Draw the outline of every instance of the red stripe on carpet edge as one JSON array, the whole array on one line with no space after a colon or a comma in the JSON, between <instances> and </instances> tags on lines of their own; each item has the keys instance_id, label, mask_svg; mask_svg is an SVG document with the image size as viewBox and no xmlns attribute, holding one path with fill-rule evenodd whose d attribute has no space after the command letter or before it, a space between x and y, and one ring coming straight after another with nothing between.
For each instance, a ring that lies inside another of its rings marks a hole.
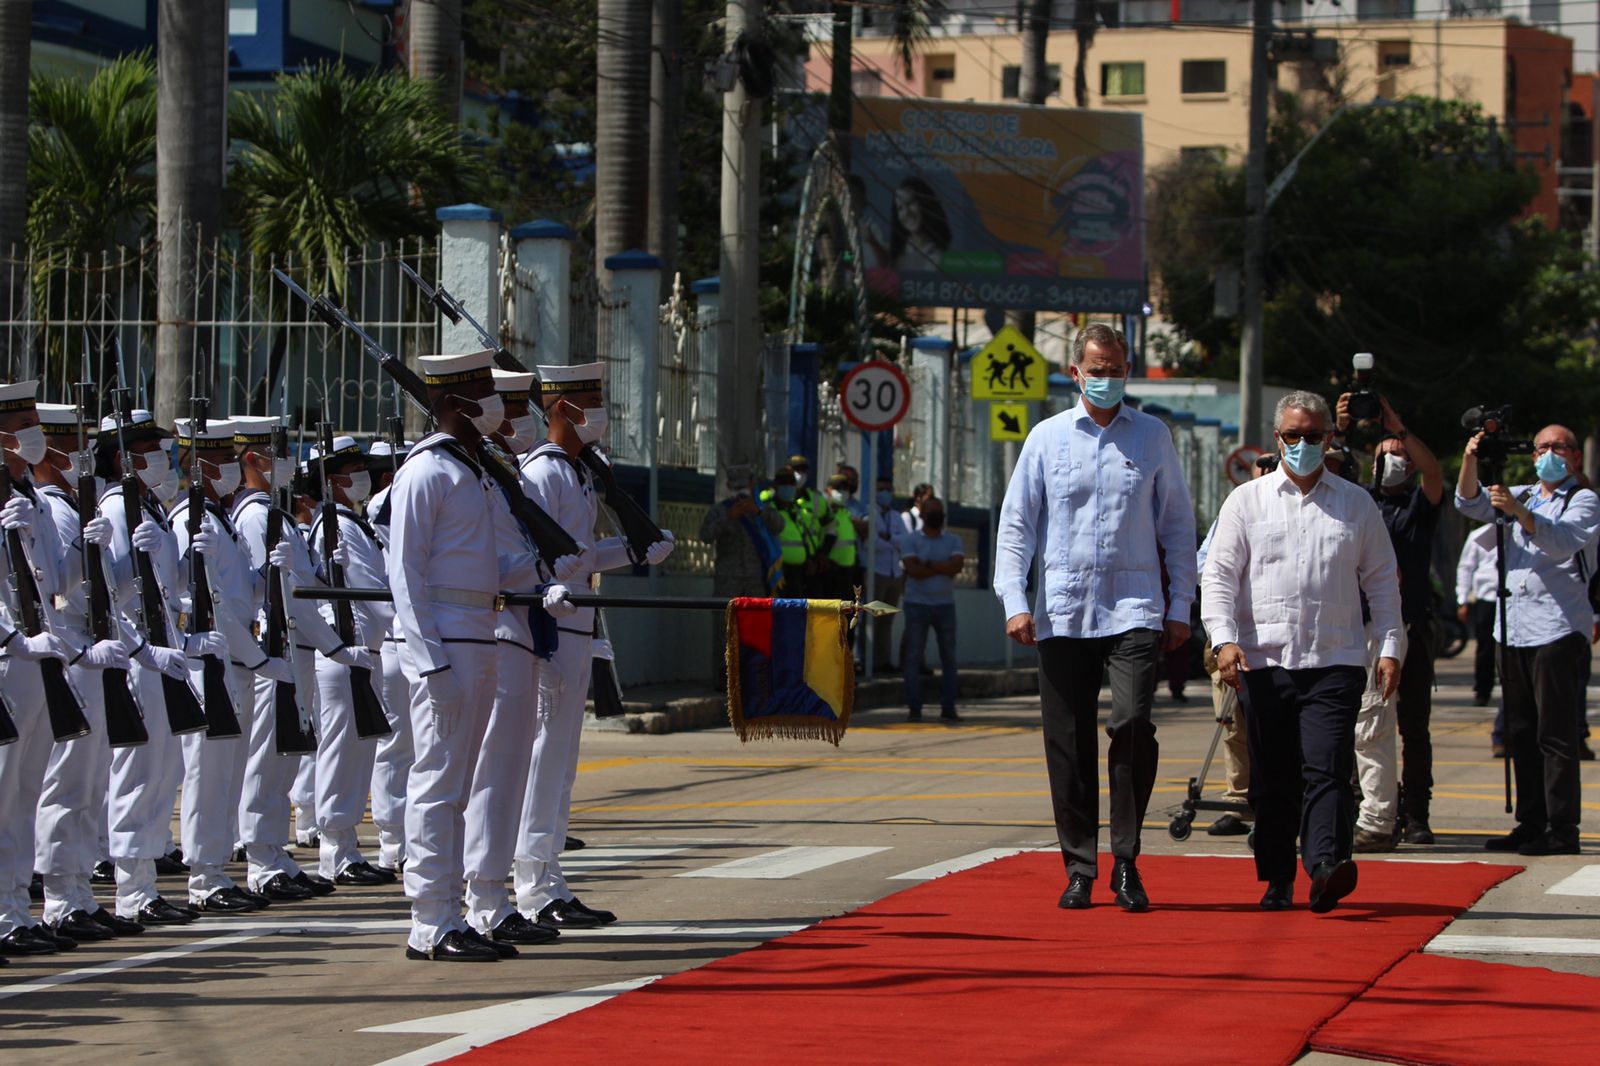
<instances>
[{"instance_id":1,"label":"red stripe on carpet edge","mask_svg":"<svg viewBox=\"0 0 1600 1066\"><path fill-rule=\"evenodd\" d=\"M1600 978L1529 967L1415 953L1404 959L1312 1036L1312 1050L1371 1058L1417 1066L1504 1066L1509 1063L1535 1063L1561 1066L1593 1063L1596 1059L1595 1042L1600 1019Z\"/></svg>"},{"instance_id":2,"label":"red stripe on carpet edge","mask_svg":"<svg viewBox=\"0 0 1600 1066\"><path fill-rule=\"evenodd\" d=\"M1021 854L904 890L846 915L658 982L460 1057L478 1066L553 1056L566 1063L614 1063L625 1057L656 1062L827 1060L831 1065L931 1058L1014 1062L1107 1061L1289 1063L1301 1055L1311 1033L1363 992L1396 961L1424 944L1485 891L1520 868L1479 864L1364 864L1357 892L1329 916L1304 910L1305 878L1297 886L1301 906L1289 913L1262 913L1252 864L1241 860L1146 856L1139 863L1155 907L1149 914L1128 915L1112 906L1103 879L1090 911L1065 912L1055 906L1065 878L1059 855Z\"/></svg>"}]
</instances>

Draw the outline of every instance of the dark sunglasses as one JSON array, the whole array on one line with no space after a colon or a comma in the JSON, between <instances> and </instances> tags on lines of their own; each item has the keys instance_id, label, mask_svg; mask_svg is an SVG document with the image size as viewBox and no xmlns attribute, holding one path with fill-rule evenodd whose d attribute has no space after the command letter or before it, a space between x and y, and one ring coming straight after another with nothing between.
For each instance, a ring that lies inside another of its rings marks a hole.
<instances>
[{"instance_id":1,"label":"dark sunglasses","mask_svg":"<svg viewBox=\"0 0 1600 1066\"><path fill-rule=\"evenodd\" d=\"M1300 433L1293 431L1279 431L1278 436L1286 444L1293 446L1303 440L1314 446L1321 445L1328 436L1325 432Z\"/></svg>"}]
</instances>

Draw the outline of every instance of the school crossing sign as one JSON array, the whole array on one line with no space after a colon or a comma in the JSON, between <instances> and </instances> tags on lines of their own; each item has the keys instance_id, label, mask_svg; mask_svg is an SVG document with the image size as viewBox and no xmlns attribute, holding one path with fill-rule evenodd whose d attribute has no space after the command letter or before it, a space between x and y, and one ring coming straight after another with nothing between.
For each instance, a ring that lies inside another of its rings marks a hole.
<instances>
[{"instance_id":1,"label":"school crossing sign","mask_svg":"<svg viewBox=\"0 0 1600 1066\"><path fill-rule=\"evenodd\" d=\"M1003 401L1046 400L1049 369L1046 362L1020 330L1007 324L975 356L971 365L973 399Z\"/></svg>"}]
</instances>

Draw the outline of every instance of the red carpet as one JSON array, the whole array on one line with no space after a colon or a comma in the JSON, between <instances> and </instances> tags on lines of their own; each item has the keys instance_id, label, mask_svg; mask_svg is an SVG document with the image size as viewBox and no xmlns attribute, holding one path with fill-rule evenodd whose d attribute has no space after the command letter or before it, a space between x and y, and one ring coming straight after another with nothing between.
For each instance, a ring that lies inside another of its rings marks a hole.
<instances>
[{"instance_id":1,"label":"red carpet","mask_svg":"<svg viewBox=\"0 0 1600 1066\"><path fill-rule=\"evenodd\" d=\"M1314 1035L1310 1044L1315 1050L1409 1064L1445 1064L1449 1066L1504 1066L1508 1064L1593 1064L1600 1055L1595 1043L1600 1030L1600 979L1543 969L1419 954L1404 960Z\"/></svg>"},{"instance_id":2,"label":"red carpet","mask_svg":"<svg viewBox=\"0 0 1600 1066\"><path fill-rule=\"evenodd\" d=\"M1330 915L1261 912L1255 905L1261 891L1248 860L1148 856L1139 863L1157 909L1139 916L1112 907L1103 876L1092 911L1067 913L1054 905L1066 879L1058 854L1022 854L902 891L858 911L650 985L461 1057L477 1065L541 1060L561 1063L676 1062L908 1062L1129 1062L1288 1063L1302 1053L1310 1033L1517 867L1468 864L1365 863L1356 895ZM1303 874L1296 903L1306 897Z\"/></svg>"}]
</instances>

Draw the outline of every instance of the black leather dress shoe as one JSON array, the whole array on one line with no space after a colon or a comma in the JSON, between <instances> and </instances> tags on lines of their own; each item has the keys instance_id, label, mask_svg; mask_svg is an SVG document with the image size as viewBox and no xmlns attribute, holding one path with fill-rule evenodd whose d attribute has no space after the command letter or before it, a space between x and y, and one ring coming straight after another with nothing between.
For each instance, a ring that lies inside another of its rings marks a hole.
<instances>
[{"instance_id":1,"label":"black leather dress shoe","mask_svg":"<svg viewBox=\"0 0 1600 1066\"><path fill-rule=\"evenodd\" d=\"M513 913L496 926L489 935L490 939L503 943L529 946L545 944L557 940L560 934L559 929L552 926L534 922L519 913Z\"/></svg>"},{"instance_id":2,"label":"black leather dress shoe","mask_svg":"<svg viewBox=\"0 0 1600 1066\"><path fill-rule=\"evenodd\" d=\"M156 873L161 876L174 876L186 874L190 871L190 867L183 861L181 849L174 849L173 851L156 859L155 864Z\"/></svg>"},{"instance_id":3,"label":"black leather dress shoe","mask_svg":"<svg viewBox=\"0 0 1600 1066\"><path fill-rule=\"evenodd\" d=\"M953 709L941 710L940 719L947 722L960 722L964 720L962 716Z\"/></svg>"},{"instance_id":4,"label":"black leather dress shoe","mask_svg":"<svg viewBox=\"0 0 1600 1066\"><path fill-rule=\"evenodd\" d=\"M1247 835L1251 830L1251 825L1232 813L1225 813L1208 827L1206 831L1208 835L1219 836Z\"/></svg>"},{"instance_id":5,"label":"black leather dress shoe","mask_svg":"<svg viewBox=\"0 0 1600 1066\"><path fill-rule=\"evenodd\" d=\"M217 890L205 897L196 905L202 912L229 913L251 913L258 909L254 903L242 895L235 888L228 887Z\"/></svg>"},{"instance_id":6,"label":"black leather dress shoe","mask_svg":"<svg viewBox=\"0 0 1600 1066\"><path fill-rule=\"evenodd\" d=\"M1544 831L1536 827L1520 823L1508 834L1487 839L1484 845L1486 850L1497 852L1516 852L1524 845L1542 836Z\"/></svg>"},{"instance_id":7,"label":"black leather dress shoe","mask_svg":"<svg viewBox=\"0 0 1600 1066\"><path fill-rule=\"evenodd\" d=\"M1270 882L1260 902L1261 909L1269 911L1279 911L1292 909L1293 879L1278 881Z\"/></svg>"},{"instance_id":8,"label":"black leather dress shoe","mask_svg":"<svg viewBox=\"0 0 1600 1066\"><path fill-rule=\"evenodd\" d=\"M103 860L96 863L91 874L91 883L98 885L112 885L116 884L114 864L108 860Z\"/></svg>"},{"instance_id":9,"label":"black leather dress shoe","mask_svg":"<svg viewBox=\"0 0 1600 1066\"><path fill-rule=\"evenodd\" d=\"M1080 873L1070 875L1068 886L1059 899L1058 906L1063 909L1088 909L1092 902L1091 898L1094 879L1086 875Z\"/></svg>"},{"instance_id":10,"label":"black leather dress shoe","mask_svg":"<svg viewBox=\"0 0 1600 1066\"><path fill-rule=\"evenodd\" d=\"M310 891L313 896L320 897L331 895L336 891L336 887L332 881L319 875L312 875L303 871L290 879L296 884Z\"/></svg>"},{"instance_id":11,"label":"black leather dress shoe","mask_svg":"<svg viewBox=\"0 0 1600 1066\"><path fill-rule=\"evenodd\" d=\"M334 879L335 885L376 886L392 883L390 879L386 879L381 873L364 861L349 864L338 872Z\"/></svg>"},{"instance_id":12,"label":"black leather dress shoe","mask_svg":"<svg viewBox=\"0 0 1600 1066\"><path fill-rule=\"evenodd\" d=\"M264 910L270 908L273 901L265 895L254 891L242 884L235 884L232 889L236 894L253 904L257 910Z\"/></svg>"},{"instance_id":13,"label":"black leather dress shoe","mask_svg":"<svg viewBox=\"0 0 1600 1066\"><path fill-rule=\"evenodd\" d=\"M144 933L144 926L137 921L120 917L105 908L101 907L88 916L96 923L109 930L118 937L137 935Z\"/></svg>"},{"instance_id":14,"label":"black leather dress shoe","mask_svg":"<svg viewBox=\"0 0 1600 1066\"><path fill-rule=\"evenodd\" d=\"M93 942L113 939L115 935L112 931L96 922L86 911L79 909L69 913L54 925L54 931L61 936L69 937L76 942Z\"/></svg>"},{"instance_id":15,"label":"black leather dress shoe","mask_svg":"<svg viewBox=\"0 0 1600 1066\"><path fill-rule=\"evenodd\" d=\"M596 919L603 925L614 924L617 920L617 916L612 912L608 910L591 908L585 905L579 898L575 897L567 902L568 909L573 910Z\"/></svg>"},{"instance_id":16,"label":"black leather dress shoe","mask_svg":"<svg viewBox=\"0 0 1600 1066\"><path fill-rule=\"evenodd\" d=\"M31 901L36 902L42 902L44 899L44 887L42 874L35 872L32 876L29 886L29 896Z\"/></svg>"},{"instance_id":17,"label":"black leather dress shoe","mask_svg":"<svg viewBox=\"0 0 1600 1066\"><path fill-rule=\"evenodd\" d=\"M141 907L137 915L137 920L144 925L186 925L195 920L195 916L186 910L175 907L165 899L158 897Z\"/></svg>"},{"instance_id":18,"label":"black leather dress shoe","mask_svg":"<svg viewBox=\"0 0 1600 1066\"><path fill-rule=\"evenodd\" d=\"M430 951L421 951L408 945L405 952L407 959L418 960L456 962L498 962L502 956L493 948L480 943L458 930L452 930L444 935Z\"/></svg>"},{"instance_id":19,"label":"black leather dress shoe","mask_svg":"<svg viewBox=\"0 0 1600 1066\"><path fill-rule=\"evenodd\" d=\"M1336 862L1326 862L1317 864L1313 871L1309 906L1313 913L1326 913L1332 910L1339 900L1349 895L1357 887L1358 875L1356 863L1349 859Z\"/></svg>"},{"instance_id":20,"label":"black leather dress shoe","mask_svg":"<svg viewBox=\"0 0 1600 1066\"><path fill-rule=\"evenodd\" d=\"M1115 893L1115 903L1126 911L1138 913L1149 910L1149 901L1134 861L1120 859L1115 861L1111 881L1111 885Z\"/></svg>"},{"instance_id":21,"label":"black leather dress shoe","mask_svg":"<svg viewBox=\"0 0 1600 1066\"><path fill-rule=\"evenodd\" d=\"M496 953L502 959L518 957L519 953L514 945L509 943L496 941L490 937L474 929L467 929L465 935L477 944L488 947Z\"/></svg>"},{"instance_id":22,"label":"black leather dress shoe","mask_svg":"<svg viewBox=\"0 0 1600 1066\"><path fill-rule=\"evenodd\" d=\"M563 851L571 851L582 850L586 845L582 839L570 836L566 836L564 843Z\"/></svg>"},{"instance_id":23,"label":"black leather dress shoe","mask_svg":"<svg viewBox=\"0 0 1600 1066\"><path fill-rule=\"evenodd\" d=\"M1559 834L1552 831L1528 841L1517 848L1518 854L1525 856L1542 856L1580 854L1579 840L1575 832L1571 834Z\"/></svg>"},{"instance_id":24,"label":"black leather dress shoe","mask_svg":"<svg viewBox=\"0 0 1600 1066\"><path fill-rule=\"evenodd\" d=\"M247 854L245 848L241 846L234 848L229 859L235 863L243 863L247 861Z\"/></svg>"},{"instance_id":25,"label":"black leather dress shoe","mask_svg":"<svg viewBox=\"0 0 1600 1066\"><path fill-rule=\"evenodd\" d=\"M33 930L27 927L19 927L0 938L0 956L25 956L54 954L59 950L52 941L40 938L34 935Z\"/></svg>"},{"instance_id":26,"label":"black leather dress shoe","mask_svg":"<svg viewBox=\"0 0 1600 1066\"><path fill-rule=\"evenodd\" d=\"M75 950L78 946L78 941L69 935L58 932L46 924L31 926L29 930L36 939L42 940L53 945L57 951L68 951Z\"/></svg>"},{"instance_id":27,"label":"black leather dress shoe","mask_svg":"<svg viewBox=\"0 0 1600 1066\"><path fill-rule=\"evenodd\" d=\"M556 899L538 912L537 919L540 923L554 927L560 930L598 928L603 924L600 919L571 907L568 901Z\"/></svg>"},{"instance_id":28,"label":"black leather dress shoe","mask_svg":"<svg viewBox=\"0 0 1600 1066\"><path fill-rule=\"evenodd\" d=\"M386 878L386 883L396 883L403 877L403 862L392 867L379 863L372 864L373 868Z\"/></svg>"},{"instance_id":29,"label":"black leather dress shoe","mask_svg":"<svg viewBox=\"0 0 1600 1066\"><path fill-rule=\"evenodd\" d=\"M279 873L260 886L260 893L272 901L296 902L310 900L313 894L310 888L302 885L284 873Z\"/></svg>"}]
</instances>

